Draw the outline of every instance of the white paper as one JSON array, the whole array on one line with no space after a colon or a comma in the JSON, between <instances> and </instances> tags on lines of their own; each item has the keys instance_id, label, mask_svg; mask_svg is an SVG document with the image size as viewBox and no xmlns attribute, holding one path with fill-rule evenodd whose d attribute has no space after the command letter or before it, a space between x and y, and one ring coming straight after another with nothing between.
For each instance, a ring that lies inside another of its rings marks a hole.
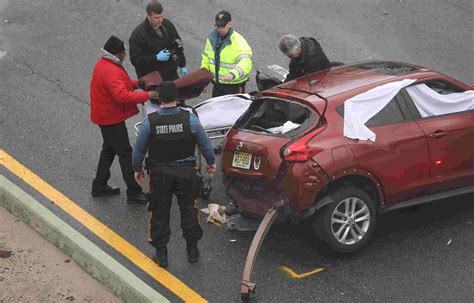
<instances>
[{"instance_id":1,"label":"white paper","mask_svg":"<svg viewBox=\"0 0 474 303\"><path fill-rule=\"evenodd\" d=\"M294 123L291 121L287 121L281 126L274 127L266 129L268 131L274 134L284 134L299 127L300 125L301 124Z\"/></svg>"},{"instance_id":2,"label":"white paper","mask_svg":"<svg viewBox=\"0 0 474 303\"><path fill-rule=\"evenodd\" d=\"M300 125L301 124L293 123L292 121L288 121L284 123L281 130L281 133L284 134L299 127Z\"/></svg>"}]
</instances>

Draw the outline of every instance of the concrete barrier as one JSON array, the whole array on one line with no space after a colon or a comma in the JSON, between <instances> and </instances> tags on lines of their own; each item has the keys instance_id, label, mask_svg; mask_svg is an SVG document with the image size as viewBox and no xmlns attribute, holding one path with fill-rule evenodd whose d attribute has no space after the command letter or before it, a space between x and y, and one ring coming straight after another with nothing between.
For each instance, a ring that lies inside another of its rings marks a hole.
<instances>
[{"instance_id":1,"label":"concrete barrier","mask_svg":"<svg viewBox=\"0 0 474 303\"><path fill-rule=\"evenodd\" d=\"M151 302L155 303L168 302L170 301L153 289L97 246L69 225L63 221L33 198L0 174L0 205L19 218L72 259L87 272L109 290L125 302L136 303L146 303Z\"/></svg>"}]
</instances>

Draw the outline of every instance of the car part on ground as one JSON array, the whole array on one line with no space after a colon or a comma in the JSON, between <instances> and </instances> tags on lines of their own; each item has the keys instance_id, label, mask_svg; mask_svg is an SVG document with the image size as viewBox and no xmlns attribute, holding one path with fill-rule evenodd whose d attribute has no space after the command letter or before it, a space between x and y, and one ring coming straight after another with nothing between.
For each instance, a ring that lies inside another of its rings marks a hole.
<instances>
[{"instance_id":1,"label":"car part on ground","mask_svg":"<svg viewBox=\"0 0 474 303\"><path fill-rule=\"evenodd\" d=\"M240 291L242 301L249 301L251 293L255 293L256 284L251 281L251 277L253 269L254 264L258 253L262 243L272 224L275 220L277 216L279 211L284 204L284 201L280 200L273 203L273 205L266 213L255 234L253 239L247 256L242 278Z\"/></svg>"}]
</instances>

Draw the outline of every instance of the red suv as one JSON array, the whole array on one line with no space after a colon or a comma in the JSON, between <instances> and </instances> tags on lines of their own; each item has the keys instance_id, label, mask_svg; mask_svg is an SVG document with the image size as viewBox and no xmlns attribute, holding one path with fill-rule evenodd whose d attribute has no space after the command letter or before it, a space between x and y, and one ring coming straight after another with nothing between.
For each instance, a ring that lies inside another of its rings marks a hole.
<instances>
[{"instance_id":1,"label":"red suv","mask_svg":"<svg viewBox=\"0 0 474 303\"><path fill-rule=\"evenodd\" d=\"M279 218L297 222L303 219L311 219L316 237L335 251L345 253L355 252L365 246L374 232L377 215L387 211L457 195L474 192L474 113L471 106L465 110L442 115L423 117L404 87L391 101L364 125L377 135L375 142L347 138L343 136L344 122L344 101L381 85L406 79L417 79L412 85L423 83L439 94L450 94L474 89L470 86L447 76L416 65L397 62L371 61L331 68L277 86L259 93L248 110L242 115L228 133L222 153L223 182L228 196L245 216L261 218L276 200L284 200L284 208ZM274 133L275 129L289 121L297 127L282 133Z\"/></svg>"}]
</instances>

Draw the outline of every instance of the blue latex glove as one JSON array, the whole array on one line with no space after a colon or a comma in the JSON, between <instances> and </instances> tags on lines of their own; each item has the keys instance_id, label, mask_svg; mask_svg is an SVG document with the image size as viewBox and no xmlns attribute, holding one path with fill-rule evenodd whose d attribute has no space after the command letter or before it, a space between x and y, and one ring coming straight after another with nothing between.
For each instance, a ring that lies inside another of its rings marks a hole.
<instances>
[{"instance_id":1,"label":"blue latex glove","mask_svg":"<svg viewBox=\"0 0 474 303\"><path fill-rule=\"evenodd\" d=\"M186 67L180 67L179 70L182 76L186 76L188 73L188 71Z\"/></svg>"},{"instance_id":2,"label":"blue latex glove","mask_svg":"<svg viewBox=\"0 0 474 303\"><path fill-rule=\"evenodd\" d=\"M169 50L164 50L166 49L162 50L156 55L157 60L160 61L168 61L170 57L171 54L170 54Z\"/></svg>"}]
</instances>

